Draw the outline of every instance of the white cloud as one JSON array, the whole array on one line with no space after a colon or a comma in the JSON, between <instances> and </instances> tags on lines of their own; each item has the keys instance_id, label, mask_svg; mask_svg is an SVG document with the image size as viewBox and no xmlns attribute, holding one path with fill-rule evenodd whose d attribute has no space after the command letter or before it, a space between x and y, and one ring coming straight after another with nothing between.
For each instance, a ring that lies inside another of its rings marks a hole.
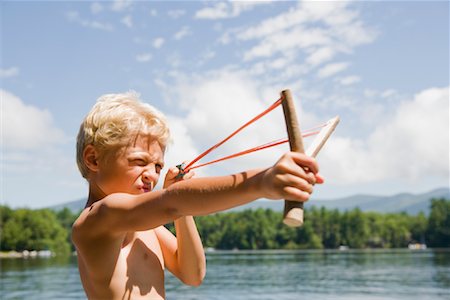
<instances>
[{"instance_id":1,"label":"white cloud","mask_svg":"<svg viewBox=\"0 0 450 300\"><path fill-rule=\"evenodd\" d=\"M338 63L331 63L325 66L319 70L317 76L320 78L326 78L334 75L338 73L343 71L348 68L349 64L346 62L340 62Z\"/></svg>"},{"instance_id":2,"label":"white cloud","mask_svg":"<svg viewBox=\"0 0 450 300\"><path fill-rule=\"evenodd\" d=\"M1 148L0 162L2 166L2 172L4 181L2 187L2 201L14 207L21 206L44 207L60 202L83 197L86 193L86 186L79 173L76 166L73 151L67 152L66 146L70 143L72 150L74 141L72 137L66 136L61 129L57 128L52 120L52 115L48 110L26 104L18 97L12 93L4 90L0 90L1 114L0 118L2 135L0 140ZM38 197L30 197L30 191L34 195Z\"/></svg>"},{"instance_id":3,"label":"white cloud","mask_svg":"<svg viewBox=\"0 0 450 300\"><path fill-rule=\"evenodd\" d=\"M93 14L97 14L104 10L103 5L101 5L101 4L97 2L93 2L90 7L90 9Z\"/></svg>"},{"instance_id":4,"label":"white cloud","mask_svg":"<svg viewBox=\"0 0 450 300\"><path fill-rule=\"evenodd\" d=\"M133 1L131 0L114 0L111 6L112 11L121 12L128 9L133 5Z\"/></svg>"},{"instance_id":5,"label":"white cloud","mask_svg":"<svg viewBox=\"0 0 450 300\"><path fill-rule=\"evenodd\" d=\"M183 63L184 62L180 53L176 52L170 52L166 57L165 59L168 65L173 69L178 69ZM177 71L171 71L174 72L179 72Z\"/></svg>"},{"instance_id":6,"label":"white cloud","mask_svg":"<svg viewBox=\"0 0 450 300\"><path fill-rule=\"evenodd\" d=\"M321 64L332 59L335 53L335 49L334 51L331 47L322 47L316 50L315 50L306 58L306 62L312 66L316 66Z\"/></svg>"},{"instance_id":7,"label":"white cloud","mask_svg":"<svg viewBox=\"0 0 450 300\"><path fill-rule=\"evenodd\" d=\"M150 53L144 53L136 55L136 61L143 63L145 62L149 62L152 58L152 54Z\"/></svg>"},{"instance_id":8,"label":"white cloud","mask_svg":"<svg viewBox=\"0 0 450 300\"><path fill-rule=\"evenodd\" d=\"M216 4L212 7L207 7L200 10L196 12L195 17L199 19L215 19L226 18L228 15L228 7L227 3L221 2L217 3L214 3Z\"/></svg>"},{"instance_id":9,"label":"white cloud","mask_svg":"<svg viewBox=\"0 0 450 300\"><path fill-rule=\"evenodd\" d=\"M267 36L268 37L263 38L261 42L249 50L244 53L244 60L252 60L258 58L270 57L280 52L284 54L286 52L301 48L306 48L326 45L331 43L330 38L325 30L318 28L311 28L307 29L302 27L296 27L291 30L285 31L281 31L276 34Z\"/></svg>"},{"instance_id":10,"label":"white cloud","mask_svg":"<svg viewBox=\"0 0 450 300\"><path fill-rule=\"evenodd\" d=\"M397 91L394 89L388 89L386 90L381 93L381 97L384 98L388 98L393 96L397 94Z\"/></svg>"},{"instance_id":11,"label":"white cloud","mask_svg":"<svg viewBox=\"0 0 450 300\"><path fill-rule=\"evenodd\" d=\"M216 56L216 52L210 49L206 49L202 52L199 62L198 60L198 65L202 65L206 63L212 59Z\"/></svg>"},{"instance_id":12,"label":"white cloud","mask_svg":"<svg viewBox=\"0 0 450 300\"><path fill-rule=\"evenodd\" d=\"M173 19L177 19L186 14L186 11L184 10L179 9L177 10L170 10L167 12L168 16L172 18Z\"/></svg>"},{"instance_id":13,"label":"white cloud","mask_svg":"<svg viewBox=\"0 0 450 300\"><path fill-rule=\"evenodd\" d=\"M418 93L412 100L403 102L398 106L394 114L387 120L379 125L365 140L346 137L335 137L330 140L329 144L321 156L321 160L325 166L322 170L332 181L343 184L352 183L371 182L381 180L389 180L404 179L415 181L435 176L449 179L449 87L444 88L431 88Z\"/></svg>"},{"instance_id":14,"label":"white cloud","mask_svg":"<svg viewBox=\"0 0 450 300\"><path fill-rule=\"evenodd\" d=\"M163 45L165 41L164 38L160 37L153 40L153 47L157 49L161 48Z\"/></svg>"},{"instance_id":15,"label":"white cloud","mask_svg":"<svg viewBox=\"0 0 450 300\"><path fill-rule=\"evenodd\" d=\"M244 62L255 65L259 64L261 73L267 72L260 67L280 56L290 58L287 64L291 70L292 78L299 75L304 75L311 72L317 67L332 60L339 54L351 54L357 46L373 42L377 36L377 32L363 23L356 5L348 1L333 1L329 2L317 1L303 1L299 2L287 2L292 4L290 8L277 15L263 20L255 25L229 29L222 33L219 42L229 44L234 42L240 46L242 58ZM228 5L221 5L216 4L216 8L224 8ZM251 45L242 47L242 41L245 41L244 45Z\"/></svg>"},{"instance_id":16,"label":"white cloud","mask_svg":"<svg viewBox=\"0 0 450 300\"><path fill-rule=\"evenodd\" d=\"M365 89L363 92L364 96L368 98L372 98L378 95L378 92L376 90L372 89Z\"/></svg>"},{"instance_id":17,"label":"white cloud","mask_svg":"<svg viewBox=\"0 0 450 300\"><path fill-rule=\"evenodd\" d=\"M167 153L165 159L170 167L182 163L184 160L191 159L199 154L190 135L189 134L188 129L185 125L183 119L172 115L167 115L167 119L169 124L172 138L172 143L168 147Z\"/></svg>"},{"instance_id":18,"label":"white cloud","mask_svg":"<svg viewBox=\"0 0 450 300\"><path fill-rule=\"evenodd\" d=\"M2 131L2 145L7 149L14 149L18 150L27 149L35 149L47 146L61 142L65 138L64 133L53 125L51 113L47 110L38 108L30 105L26 105L21 99L9 92L4 90L0 90L0 95L2 102L2 117L1 121Z\"/></svg>"},{"instance_id":19,"label":"white cloud","mask_svg":"<svg viewBox=\"0 0 450 300\"><path fill-rule=\"evenodd\" d=\"M158 13L156 9L152 9L151 11L150 9L150 16L154 17L158 15Z\"/></svg>"},{"instance_id":20,"label":"white cloud","mask_svg":"<svg viewBox=\"0 0 450 300\"><path fill-rule=\"evenodd\" d=\"M184 26L174 35L174 39L179 40L193 33L191 31L189 27L189 26Z\"/></svg>"},{"instance_id":21,"label":"white cloud","mask_svg":"<svg viewBox=\"0 0 450 300\"><path fill-rule=\"evenodd\" d=\"M66 15L67 19L72 22L79 24L84 27L90 28L107 31L111 31L113 30L113 26L111 24L102 22L89 20L81 18L78 12L76 11L70 11L66 13Z\"/></svg>"},{"instance_id":22,"label":"white cloud","mask_svg":"<svg viewBox=\"0 0 450 300\"><path fill-rule=\"evenodd\" d=\"M352 76L347 76L340 79L339 82L342 85L351 85L357 83L361 81L361 79L360 77L355 75L350 75Z\"/></svg>"},{"instance_id":23,"label":"white cloud","mask_svg":"<svg viewBox=\"0 0 450 300\"><path fill-rule=\"evenodd\" d=\"M195 17L198 19L222 19L238 17L242 12L248 11L252 9L258 5L262 5L270 3L272 1L232 1L228 2L219 2L214 3L211 7L207 7L203 8L196 12Z\"/></svg>"},{"instance_id":24,"label":"white cloud","mask_svg":"<svg viewBox=\"0 0 450 300\"><path fill-rule=\"evenodd\" d=\"M133 27L133 23L131 15L127 15L121 19L121 23L125 25L126 27L131 28Z\"/></svg>"},{"instance_id":25,"label":"white cloud","mask_svg":"<svg viewBox=\"0 0 450 300\"><path fill-rule=\"evenodd\" d=\"M7 69L0 69L0 78L9 78L14 77L19 75L19 68L17 67L11 67Z\"/></svg>"}]
</instances>

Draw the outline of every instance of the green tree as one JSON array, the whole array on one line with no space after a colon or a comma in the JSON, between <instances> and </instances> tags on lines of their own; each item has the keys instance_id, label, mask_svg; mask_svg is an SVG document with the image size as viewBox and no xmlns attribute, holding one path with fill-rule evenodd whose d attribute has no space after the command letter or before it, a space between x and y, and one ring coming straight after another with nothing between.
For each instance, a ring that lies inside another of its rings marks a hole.
<instances>
[{"instance_id":1,"label":"green tree","mask_svg":"<svg viewBox=\"0 0 450 300\"><path fill-rule=\"evenodd\" d=\"M325 219L325 224L324 230L322 236L323 247L331 249L338 248L342 242L340 226L341 226L341 213L336 209L330 212L326 212L326 214L323 214Z\"/></svg>"},{"instance_id":2,"label":"green tree","mask_svg":"<svg viewBox=\"0 0 450 300\"><path fill-rule=\"evenodd\" d=\"M427 218L423 212L420 212L417 216L411 217L410 216L409 226L409 230L411 233L411 238L413 242L416 242L425 243L425 238L428 222Z\"/></svg>"},{"instance_id":3,"label":"green tree","mask_svg":"<svg viewBox=\"0 0 450 300\"><path fill-rule=\"evenodd\" d=\"M13 211L11 215L4 225L3 230L1 246L2 250L13 250L17 251L30 250L50 250L55 253L60 254L68 254L71 249L67 240L68 233L58 221L54 212L47 209L36 210L24 209L18 209Z\"/></svg>"},{"instance_id":4,"label":"green tree","mask_svg":"<svg viewBox=\"0 0 450 300\"><path fill-rule=\"evenodd\" d=\"M352 248L365 248L367 244L368 238L369 229L368 224L368 220L358 207L350 211L345 212L343 216L342 229L343 240L345 244Z\"/></svg>"},{"instance_id":5,"label":"green tree","mask_svg":"<svg viewBox=\"0 0 450 300\"><path fill-rule=\"evenodd\" d=\"M402 248L406 247L411 240L411 234L408 227L408 216L405 214L388 214L384 216L384 222L383 239L386 244L389 248Z\"/></svg>"},{"instance_id":6,"label":"green tree","mask_svg":"<svg viewBox=\"0 0 450 300\"><path fill-rule=\"evenodd\" d=\"M56 216L59 223L67 232L67 243L70 245L71 251L75 251L75 248L72 242L71 238L72 226L75 221L78 217L81 212L76 214L75 214L68 208L66 207L61 210L57 212L56 211Z\"/></svg>"},{"instance_id":7,"label":"green tree","mask_svg":"<svg viewBox=\"0 0 450 300\"><path fill-rule=\"evenodd\" d=\"M431 210L428 222L426 233L427 244L432 247L450 247L450 201L443 199L433 199L431 202Z\"/></svg>"},{"instance_id":8,"label":"green tree","mask_svg":"<svg viewBox=\"0 0 450 300\"><path fill-rule=\"evenodd\" d=\"M367 241L367 246L370 248L383 248L386 246L386 242L383 238L383 232L385 231L384 224L384 220L383 215L373 212L368 212L370 213L366 213L368 224L369 237Z\"/></svg>"}]
</instances>

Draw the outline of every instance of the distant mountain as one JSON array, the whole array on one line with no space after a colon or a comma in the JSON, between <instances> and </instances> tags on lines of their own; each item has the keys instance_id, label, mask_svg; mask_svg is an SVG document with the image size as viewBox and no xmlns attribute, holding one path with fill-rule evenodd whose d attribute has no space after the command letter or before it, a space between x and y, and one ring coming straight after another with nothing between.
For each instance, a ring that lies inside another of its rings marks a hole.
<instances>
[{"instance_id":1,"label":"distant mountain","mask_svg":"<svg viewBox=\"0 0 450 300\"><path fill-rule=\"evenodd\" d=\"M86 203L87 199L79 199L81 200L77 200L60 204L49 207L51 209L57 211L59 211L65 208L69 208L72 212L76 212L76 213L83 209Z\"/></svg>"},{"instance_id":2,"label":"distant mountain","mask_svg":"<svg viewBox=\"0 0 450 300\"><path fill-rule=\"evenodd\" d=\"M312 199L305 204L305 208L307 209L312 206L319 207L324 207L328 209L337 209L341 211L351 210L358 207L363 211L372 211L384 213L405 212L412 215L418 214L421 210L426 214L428 214L430 210L430 200L434 198L441 198L450 199L450 188L439 188L426 193L419 194L403 193L391 196L377 196L360 194L342 198L326 200ZM246 205L232 209L232 211L240 211L246 209L268 208L277 211L283 211L283 205L276 201L264 200L259 200Z\"/></svg>"},{"instance_id":3,"label":"distant mountain","mask_svg":"<svg viewBox=\"0 0 450 300\"><path fill-rule=\"evenodd\" d=\"M312 199L305 204L306 209L311 206L322 207L329 209L337 209L341 211L349 210L358 207L363 211L372 211L384 213L397 212L406 212L409 214L414 215L422 211L427 215L429 212L430 200L434 198L441 198L450 199L450 188L439 188L426 193L419 194L403 193L391 196L377 196L360 194L342 198L326 200ZM283 211L283 204L277 201L265 200L258 200L243 206L232 209L229 211L239 211L247 209L268 208L277 211ZM66 207L75 212L83 209L86 203L86 199L82 199L50 207L52 209L57 211Z\"/></svg>"}]
</instances>

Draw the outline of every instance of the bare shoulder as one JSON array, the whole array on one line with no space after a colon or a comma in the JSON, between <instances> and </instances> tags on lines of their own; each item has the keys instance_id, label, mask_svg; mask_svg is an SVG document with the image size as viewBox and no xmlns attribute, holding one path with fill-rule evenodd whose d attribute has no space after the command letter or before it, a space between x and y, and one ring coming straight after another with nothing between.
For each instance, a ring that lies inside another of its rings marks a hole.
<instances>
[{"instance_id":1,"label":"bare shoulder","mask_svg":"<svg viewBox=\"0 0 450 300\"><path fill-rule=\"evenodd\" d=\"M115 222L110 211L121 210L121 206L129 202L131 195L125 194L112 194L100 200L85 208L74 223L72 227L72 239L75 245L94 239L109 237L113 237L119 235L111 225Z\"/></svg>"}]
</instances>

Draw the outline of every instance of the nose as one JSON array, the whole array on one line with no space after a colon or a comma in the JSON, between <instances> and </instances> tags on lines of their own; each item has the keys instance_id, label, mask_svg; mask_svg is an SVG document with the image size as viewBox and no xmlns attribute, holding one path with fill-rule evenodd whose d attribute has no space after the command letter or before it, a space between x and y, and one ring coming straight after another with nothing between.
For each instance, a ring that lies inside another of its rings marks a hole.
<instances>
[{"instance_id":1,"label":"nose","mask_svg":"<svg viewBox=\"0 0 450 300\"><path fill-rule=\"evenodd\" d=\"M153 182L155 185L159 178L159 174L156 171L155 166L151 166L147 168L146 168L142 174L142 179L144 183L148 184L152 182Z\"/></svg>"}]
</instances>

